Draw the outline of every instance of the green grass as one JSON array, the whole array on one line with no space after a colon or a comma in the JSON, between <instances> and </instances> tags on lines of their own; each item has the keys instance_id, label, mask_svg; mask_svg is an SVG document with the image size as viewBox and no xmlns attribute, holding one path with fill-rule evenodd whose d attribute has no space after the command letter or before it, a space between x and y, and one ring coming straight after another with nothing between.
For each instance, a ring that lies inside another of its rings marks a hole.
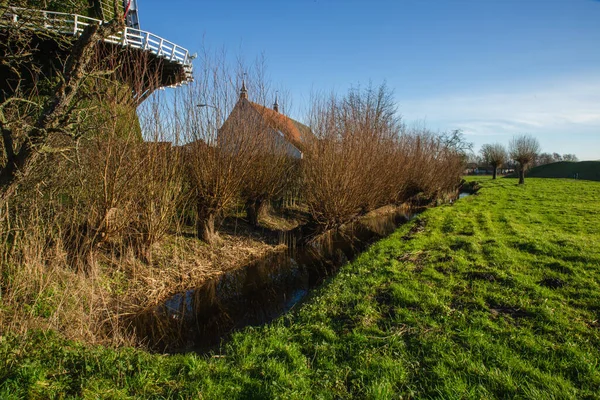
<instances>
[{"instance_id":1,"label":"green grass","mask_svg":"<svg viewBox=\"0 0 600 400\"><path fill-rule=\"evenodd\" d=\"M578 173L578 179L600 181L600 161L594 161L572 162L563 161L539 166L531 169L527 172L527 176L531 177L548 178L572 178Z\"/></svg>"},{"instance_id":2,"label":"green grass","mask_svg":"<svg viewBox=\"0 0 600 400\"><path fill-rule=\"evenodd\" d=\"M479 193L450 205L431 209L367 251L354 262L346 266L295 313L264 327L245 329L224 346L219 356L205 357L194 355L161 356L132 349L110 349L69 342L52 333L33 333L26 337L4 337L0 342L0 398L200 398L229 399L272 398L295 399L318 398L361 398L378 399L401 398L529 398L533 399L600 398L600 183L570 180L528 179L524 186L517 186L514 179L485 180Z\"/></svg>"}]
</instances>

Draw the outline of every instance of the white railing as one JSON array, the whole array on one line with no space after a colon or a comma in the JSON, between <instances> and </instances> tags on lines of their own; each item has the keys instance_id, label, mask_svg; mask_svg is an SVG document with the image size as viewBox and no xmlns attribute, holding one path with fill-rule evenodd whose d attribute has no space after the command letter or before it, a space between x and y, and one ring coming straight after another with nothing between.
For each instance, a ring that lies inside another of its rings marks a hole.
<instances>
[{"instance_id":1,"label":"white railing","mask_svg":"<svg viewBox=\"0 0 600 400\"><path fill-rule=\"evenodd\" d=\"M11 23L16 24L20 23L25 26L37 29L41 28L51 30L63 34L79 36L89 24L103 24L104 22L100 20L80 15L48 11L17 8L11 8L11 12L6 13L1 17L0 25ZM105 42L126 46L150 52L171 62L183 65L187 81L192 81L192 58L189 54L188 50L152 33L129 27L125 27L123 31L104 39Z\"/></svg>"}]
</instances>

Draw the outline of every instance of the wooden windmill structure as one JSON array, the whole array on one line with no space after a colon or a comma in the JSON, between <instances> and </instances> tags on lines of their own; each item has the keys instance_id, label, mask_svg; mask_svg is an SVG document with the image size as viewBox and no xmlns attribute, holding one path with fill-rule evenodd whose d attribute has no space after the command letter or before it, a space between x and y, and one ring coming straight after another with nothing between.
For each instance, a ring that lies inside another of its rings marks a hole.
<instances>
[{"instance_id":1,"label":"wooden windmill structure","mask_svg":"<svg viewBox=\"0 0 600 400\"><path fill-rule=\"evenodd\" d=\"M189 54L188 50L156 34L140 29L137 0L93 0L77 0L63 6L53 2L52 9L41 9L33 7L39 1L29 0L22 0L15 6L9 1L10 7L0 17L0 37L4 28L19 26L19 29L29 29L40 33L37 48L47 48L46 55L51 54L57 58L65 58L69 50L54 43L42 34L46 31L65 37L71 37L73 41L91 24L102 24L117 18L124 18L126 28L115 34L104 38L99 47L106 53L120 54L114 62L115 69L119 69L118 80L131 87L134 98L138 104L159 88L178 86L193 81L192 66L193 56ZM42 65L45 60L39 60Z\"/></svg>"}]
</instances>

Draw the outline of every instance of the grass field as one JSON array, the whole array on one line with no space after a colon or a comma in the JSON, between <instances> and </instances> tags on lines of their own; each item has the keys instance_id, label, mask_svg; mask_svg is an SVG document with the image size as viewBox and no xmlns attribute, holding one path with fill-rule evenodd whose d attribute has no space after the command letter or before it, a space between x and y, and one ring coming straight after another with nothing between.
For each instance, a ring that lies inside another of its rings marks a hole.
<instances>
[{"instance_id":1,"label":"grass field","mask_svg":"<svg viewBox=\"0 0 600 400\"><path fill-rule=\"evenodd\" d=\"M563 161L539 166L531 169L527 172L527 176L531 177L550 178L572 178L577 175L578 179L600 181L600 161L593 161L571 162Z\"/></svg>"},{"instance_id":2,"label":"grass field","mask_svg":"<svg viewBox=\"0 0 600 400\"><path fill-rule=\"evenodd\" d=\"M527 178L525 186L517 186L515 179L483 180L481 192L450 205L430 209L348 265L295 312L267 326L242 331L217 354L163 356L132 349L112 349L67 342L55 334L38 332L25 337L3 337L0 342L0 399L81 397L88 398L282 398L287 399L328 398L530 398L535 399L600 398L600 182Z\"/></svg>"}]
</instances>

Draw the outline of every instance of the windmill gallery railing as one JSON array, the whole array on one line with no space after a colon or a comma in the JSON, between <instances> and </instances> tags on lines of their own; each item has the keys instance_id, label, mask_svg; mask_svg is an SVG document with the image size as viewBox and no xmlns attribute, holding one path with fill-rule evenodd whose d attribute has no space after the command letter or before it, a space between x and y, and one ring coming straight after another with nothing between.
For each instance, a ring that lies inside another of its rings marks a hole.
<instances>
[{"instance_id":1,"label":"windmill gallery railing","mask_svg":"<svg viewBox=\"0 0 600 400\"><path fill-rule=\"evenodd\" d=\"M0 25L17 24L34 29L45 29L67 35L79 36L89 24L102 24L103 21L85 16L58 12L17 8L12 8L0 18ZM192 81L192 57L186 49L152 33L129 27L125 27L123 31L104 39L105 42L142 50L149 52L170 62L180 64L185 72L185 82Z\"/></svg>"}]
</instances>

